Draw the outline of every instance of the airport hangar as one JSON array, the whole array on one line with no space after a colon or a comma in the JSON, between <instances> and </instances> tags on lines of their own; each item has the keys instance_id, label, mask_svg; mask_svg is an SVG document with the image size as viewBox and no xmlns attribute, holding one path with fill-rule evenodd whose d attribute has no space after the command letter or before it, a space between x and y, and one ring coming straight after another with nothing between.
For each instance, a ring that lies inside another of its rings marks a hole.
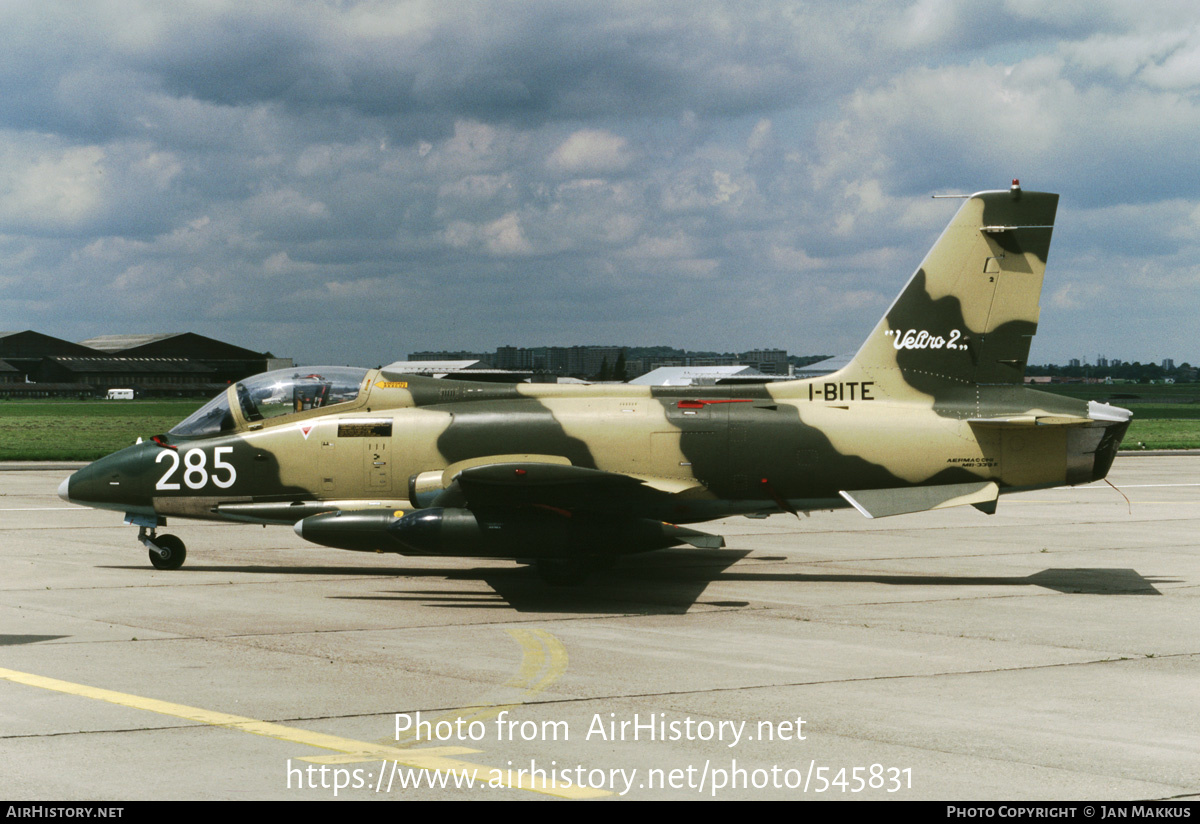
<instances>
[{"instance_id":1,"label":"airport hangar","mask_svg":"<svg viewBox=\"0 0 1200 824\"><path fill-rule=\"evenodd\" d=\"M292 366L291 358L276 358L269 352L259 352L191 332L156 334L106 335L75 343L31 330L0 333L0 397L102 396L112 388L134 388L139 396L212 396L234 381L262 372Z\"/></svg>"}]
</instances>

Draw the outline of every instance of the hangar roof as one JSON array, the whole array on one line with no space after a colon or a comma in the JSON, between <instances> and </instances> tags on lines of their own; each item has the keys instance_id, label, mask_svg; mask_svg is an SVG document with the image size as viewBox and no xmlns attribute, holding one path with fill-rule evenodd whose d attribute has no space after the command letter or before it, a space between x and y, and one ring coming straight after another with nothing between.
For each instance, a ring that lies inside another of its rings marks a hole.
<instances>
[{"instance_id":1,"label":"hangar roof","mask_svg":"<svg viewBox=\"0 0 1200 824\"><path fill-rule=\"evenodd\" d=\"M426 372L430 371L443 372L466 370L491 369L489 365L482 361L477 360L453 360L397 361L387 365L385 369L392 372Z\"/></svg>"},{"instance_id":2,"label":"hangar roof","mask_svg":"<svg viewBox=\"0 0 1200 824\"><path fill-rule=\"evenodd\" d=\"M177 357L223 359L260 359L265 354L191 332L175 332L151 334L124 334L97 336L81 343L81 345L112 354L118 353L129 356L158 357Z\"/></svg>"},{"instance_id":3,"label":"hangar roof","mask_svg":"<svg viewBox=\"0 0 1200 824\"><path fill-rule=\"evenodd\" d=\"M775 379L752 367L743 365L727 365L725 366L703 366L661 367L628 382L637 385L681 386L696 385L712 385L718 381L734 378L751 378L765 381Z\"/></svg>"},{"instance_id":4,"label":"hangar roof","mask_svg":"<svg viewBox=\"0 0 1200 824\"><path fill-rule=\"evenodd\" d=\"M110 335L98 336L79 343L104 352L116 352L153 342L169 338L182 333L163 333L161 334L138 334Z\"/></svg>"},{"instance_id":5,"label":"hangar roof","mask_svg":"<svg viewBox=\"0 0 1200 824\"><path fill-rule=\"evenodd\" d=\"M830 374L846 366L854 358L854 353L845 353L816 362L803 367L797 367L795 371L795 377L800 378L818 377Z\"/></svg>"},{"instance_id":6,"label":"hangar roof","mask_svg":"<svg viewBox=\"0 0 1200 824\"><path fill-rule=\"evenodd\" d=\"M21 331L0 331L0 355L6 358L40 358L53 355L93 356L99 353L85 345L75 343L31 330Z\"/></svg>"}]
</instances>

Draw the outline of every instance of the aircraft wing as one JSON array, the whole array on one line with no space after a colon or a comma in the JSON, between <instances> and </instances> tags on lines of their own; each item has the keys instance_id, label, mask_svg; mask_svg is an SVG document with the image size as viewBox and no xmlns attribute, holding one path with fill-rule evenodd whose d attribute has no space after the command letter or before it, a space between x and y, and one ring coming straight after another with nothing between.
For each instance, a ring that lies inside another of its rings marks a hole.
<instances>
[{"instance_id":1,"label":"aircraft wing","mask_svg":"<svg viewBox=\"0 0 1200 824\"><path fill-rule=\"evenodd\" d=\"M674 493L690 489L690 485L668 485L659 489L654 483L627 475L565 464L539 462L507 462L470 466L458 472L446 489L432 502L432 507L457 508L479 511L534 509L571 518L575 516L611 518L615 522L625 520L638 520L637 511L660 510L669 503ZM657 522L655 529L677 541L701 548L720 548L725 546L723 537L652 519L642 519L643 523Z\"/></svg>"},{"instance_id":2,"label":"aircraft wing","mask_svg":"<svg viewBox=\"0 0 1200 824\"><path fill-rule=\"evenodd\" d=\"M428 508L461 509L499 513L537 510L549 516L570 518L576 514L592 518L599 517L616 521L638 519L637 512L663 511L675 496L695 491L696 483L653 478L641 479L628 475L591 469L532 455L528 456L497 456L494 463L469 462L466 466L447 470L447 486L414 514ZM212 513L229 520L251 523L295 524L315 516L345 517L335 523L350 524L352 520L370 524L394 521L413 509L409 500L341 500L220 503L213 507ZM699 547L716 548L724 546L723 538L676 525L660 524L661 528L679 541ZM311 526L303 536L310 540L319 540L308 533L314 532Z\"/></svg>"}]
</instances>

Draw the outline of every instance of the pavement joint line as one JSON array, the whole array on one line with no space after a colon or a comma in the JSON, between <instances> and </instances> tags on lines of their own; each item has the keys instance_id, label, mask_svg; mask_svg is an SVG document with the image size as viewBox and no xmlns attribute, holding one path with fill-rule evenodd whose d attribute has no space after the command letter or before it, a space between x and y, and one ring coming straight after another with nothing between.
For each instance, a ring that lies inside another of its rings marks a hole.
<instances>
[{"instance_id":1,"label":"pavement joint line","mask_svg":"<svg viewBox=\"0 0 1200 824\"><path fill-rule=\"evenodd\" d=\"M937 672L838 678L809 681L774 683L646 693L618 693L602 695L555 698L538 700L527 706L539 706L586 703L597 701L616 701L652 698L666 698L723 693L749 692L755 690L836 685L887 681L1016 673L1062 668L1165 660L1200 656L1199 651L1156 654L1115 655L1101 658L1024 666Z\"/></svg>"},{"instance_id":2,"label":"pavement joint line","mask_svg":"<svg viewBox=\"0 0 1200 824\"><path fill-rule=\"evenodd\" d=\"M63 511L67 510L82 511L86 512L88 510L82 510L77 507L31 507L27 508L0 508L0 512L19 512L42 511Z\"/></svg>"},{"instance_id":3,"label":"pavement joint line","mask_svg":"<svg viewBox=\"0 0 1200 824\"><path fill-rule=\"evenodd\" d=\"M580 799L607 796L610 792L577 786L561 786L552 780L538 779L518 773L514 779L511 771L454 759L441 748L423 749L401 749L288 726L281 724L134 695L7 669L0 667L0 679L12 682L192 721L204 725L236 730L288 742L334 751L347 756L365 756L365 760L391 761L418 769L461 774L477 771L498 774L497 783L509 788L566 798Z\"/></svg>"}]
</instances>

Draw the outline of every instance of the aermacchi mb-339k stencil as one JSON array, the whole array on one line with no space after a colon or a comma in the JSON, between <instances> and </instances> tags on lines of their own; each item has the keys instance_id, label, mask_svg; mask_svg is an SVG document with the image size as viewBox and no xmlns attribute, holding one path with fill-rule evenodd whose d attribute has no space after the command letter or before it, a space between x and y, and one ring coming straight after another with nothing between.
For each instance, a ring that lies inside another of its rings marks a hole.
<instances>
[{"instance_id":1,"label":"aermacchi mb-339k stencil","mask_svg":"<svg viewBox=\"0 0 1200 824\"><path fill-rule=\"evenodd\" d=\"M171 517L289 525L304 539L330 547L420 555L504 558L534 562L549 581L579 580L592 566L617 556L683 544L720 548L722 538L684 526L734 515L762 516L851 506L869 518L966 505L992 514L1001 493L1091 482L1106 476L1131 417L1127 410L1024 388L1023 376L1033 336L1058 195L1028 191L1013 187L970 195L850 363L826 377L750 386L648 387L627 385L489 384L411 376L389 368L306 367L266 373L238 382L168 432L94 462L63 481L59 494L72 503L124 512L159 570L179 568L186 554L180 539L157 531Z\"/></svg>"}]
</instances>

